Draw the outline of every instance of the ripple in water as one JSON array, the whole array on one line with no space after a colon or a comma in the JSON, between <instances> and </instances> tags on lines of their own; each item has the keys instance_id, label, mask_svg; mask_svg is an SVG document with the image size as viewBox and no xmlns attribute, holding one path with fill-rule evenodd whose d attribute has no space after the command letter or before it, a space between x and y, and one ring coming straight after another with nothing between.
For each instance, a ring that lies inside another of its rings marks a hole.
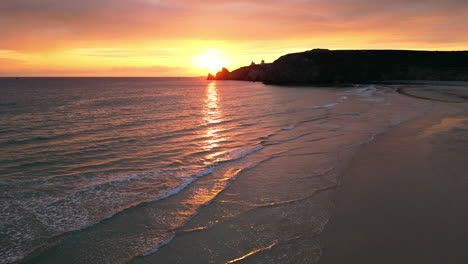
<instances>
[{"instance_id":1,"label":"ripple in water","mask_svg":"<svg viewBox=\"0 0 468 264\"><path fill-rule=\"evenodd\" d=\"M31 262L70 263L75 259L82 263L139 261L170 256L172 247L184 247L184 240L200 234L200 246L213 231L233 231L247 235L239 237L226 235L220 240L233 239L225 247L230 248L248 238L255 243L246 243L247 247L219 254L209 242L204 246L213 260L231 262L278 250L303 238L303 233L295 234L292 229L300 230L306 220L316 234L327 221L325 194L339 183L339 168L348 149L353 149L389 127L422 114L431 109L428 103L414 102L382 88L373 86L338 90L294 87L284 88L244 82L209 82L196 78L22 78L20 82L1 78L2 95L0 107L7 108L0 122L0 165L2 198L0 202L2 242L0 253L0 263L17 262L33 252L41 257ZM259 236L259 232L275 219L273 213L297 215L284 233L272 232ZM299 214L307 206L317 206L316 214L307 214L309 221ZM263 214L267 217L259 222L258 216Z\"/></svg>"}]
</instances>

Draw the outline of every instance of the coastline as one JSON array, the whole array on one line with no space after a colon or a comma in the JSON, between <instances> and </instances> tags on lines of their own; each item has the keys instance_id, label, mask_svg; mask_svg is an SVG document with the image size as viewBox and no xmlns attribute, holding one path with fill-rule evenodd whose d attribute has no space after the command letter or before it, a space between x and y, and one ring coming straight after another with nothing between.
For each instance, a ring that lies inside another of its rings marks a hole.
<instances>
[{"instance_id":1,"label":"coastline","mask_svg":"<svg viewBox=\"0 0 468 264\"><path fill-rule=\"evenodd\" d=\"M437 96L437 87L430 92L420 91L416 95L434 100L435 110L424 117L395 127L378 137L357 154L343 177L341 188L337 191L335 208L331 211L331 218L321 235L321 241L323 253L319 263L324 264L347 263L465 263L468 258L466 247L468 243L468 230L466 226L468 215L466 209L468 205L468 180L466 173L468 166L466 162L468 145L468 119L466 98L464 103L443 103L437 101L459 101L459 97Z\"/></svg>"},{"instance_id":2,"label":"coastline","mask_svg":"<svg viewBox=\"0 0 468 264\"><path fill-rule=\"evenodd\" d=\"M91 262L115 263L122 259L131 263L279 263L318 263L322 252L321 235L331 216L337 190L342 189L341 185L343 172L352 164L353 158L376 135L398 124L415 118L419 120L424 113L431 111L433 103L400 95L395 92L397 86L370 87L351 88L331 97L311 105L311 100L315 99L319 93L308 99L304 113L317 112L312 116L303 116L297 124L285 123L278 132L263 138L261 147L246 157L229 163L222 163L207 177L201 177L194 186L189 186L170 198L154 203L148 203L118 214L94 226L65 235L56 241L54 246L30 256L20 263L60 263L64 262L81 263L85 260ZM195 203L201 200L202 206L180 218L181 226L165 219L172 208L195 208ZM137 235L144 236L147 244L133 246L130 242ZM218 179L227 184L228 188L210 188ZM164 234L163 240L154 239L159 234ZM292 91L278 88L278 93ZM209 192L200 191L204 185ZM307 88L301 89L297 91L310 92ZM205 194L212 198L204 201ZM451 104L456 108L464 104ZM453 120L449 119L448 124L453 124ZM436 126L434 132L442 128ZM162 225L158 225L158 218Z\"/></svg>"},{"instance_id":3,"label":"coastline","mask_svg":"<svg viewBox=\"0 0 468 264\"><path fill-rule=\"evenodd\" d=\"M213 75L209 74L207 80L230 80L259 81L266 84L285 85L310 85L333 84L365 83L386 82L400 82L397 80L413 80L442 82L440 81L464 82L468 80L466 73L468 53L467 51L428 51L406 50L340 50L315 49L302 52L287 54L270 63L253 64L236 69L231 72L225 68Z\"/></svg>"}]
</instances>

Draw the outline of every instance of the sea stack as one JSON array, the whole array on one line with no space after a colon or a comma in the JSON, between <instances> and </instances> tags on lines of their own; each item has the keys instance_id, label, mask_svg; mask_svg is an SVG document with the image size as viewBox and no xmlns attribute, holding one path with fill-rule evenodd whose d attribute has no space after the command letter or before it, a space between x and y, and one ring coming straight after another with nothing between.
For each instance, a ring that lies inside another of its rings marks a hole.
<instances>
[{"instance_id":1,"label":"sea stack","mask_svg":"<svg viewBox=\"0 0 468 264\"><path fill-rule=\"evenodd\" d=\"M207 80L216 80L216 78L217 77L213 76L210 72L207 77Z\"/></svg>"},{"instance_id":2,"label":"sea stack","mask_svg":"<svg viewBox=\"0 0 468 264\"><path fill-rule=\"evenodd\" d=\"M230 78L230 73L228 69L227 71L227 69L223 67L221 71L219 71L216 75L216 79L219 80L229 80Z\"/></svg>"}]
</instances>

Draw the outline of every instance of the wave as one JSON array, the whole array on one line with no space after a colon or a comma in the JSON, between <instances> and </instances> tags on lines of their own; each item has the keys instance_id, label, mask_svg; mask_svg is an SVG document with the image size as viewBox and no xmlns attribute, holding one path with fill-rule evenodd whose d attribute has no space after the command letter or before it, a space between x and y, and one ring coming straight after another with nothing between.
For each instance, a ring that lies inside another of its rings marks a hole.
<instances>
[{"instance_id":1,"label":"wave","mask_svg":"<svg viewBox=\"0 0 468 264\"><path fill-rule=\"evenodd\" d=\"M313 106L310 108L314 109L329 108L337 105L340 103L329 103L331 104L327 104L320 106Z\"/></svg>"},{"instance_id":2,"label":"wave","mask_svg":"<svg viewBox=\"0 0 468 264\"><path fill-rule=\"evenodd\" d=\"M213 169L216 164L240 159L263 148L263 146L258 146L247 148L240 148L224 152L217 153L214 157L212 164L203 169L199 168L185 169L182 167L175 169L164 169L153 172L146 172L130 174L126 173L118 174L72 174L64 176L58 176L47 178L24 180L15 183L30 188L56 188L65 181L73 184L69 188L62 191L66 195L61 198L57 197L49 202L44 199L44 203L34 206L37 208L54 208L58 206L63 210L67 211L64 206L72 208L71 204L80 207L78 203L82 203L94 196L93 193L100 193L99 197L103 197L104 205L111 201L115 204L111 208L120 203L119 200L123 199L122 202L126 200L125 194L133 192L133 186L139 186L140 189L148 185L154 189L157 182L167 182L168 179L177 180L177 185L170 189L158 194L156 197L147 197L151 194L140 191L140 196L131 195L138 200L130 203L130 207L146 202L152 202L167 198L178 193L187 187L199 178L213 172ZM76 227L81 226L92 225L127 208L123 203L114 209L120 208L118 211L105 216L93 223L75 223L70 225ZM71 212L67 218L78 220ZM118 193L121 198L115 196L117 189L121 190ZM57 229L66 230L70 229L64 226ZM108 199L110 194L113 198ZM41 200L36 200L36 204ZM81 197L87 200L79 199ZM150 192L154 193L155 189ZM125 187L122 191L121 187Z\"/></svg>"},{"instance_id":3,"label":"wave","mask_svg":"<svg viewBox=\"0 0 468 264\"><path fill-rule=\"evenodd\" d=\"M45 226L50 233L49 239L67 233L85 229L112 218L129 209L163 200L180 193L183 190L194 183L198 179L204 176L212 174L214 169L218 164L238 160L256 151L261 150L264 146L256 146L247 148L240 148L222 153L214 163L203 170L193 173L186 173L182 170L165 171L168 176L174 177L182 181L172 188L158 194L156 197L150 197L152 191L142 196L133 196L131 186L138 186L142 188L147 184L147 180L164 183L163 177L165 177L163 172L154 173L123 174L112 176L99 182L92 182L84 189L71 193L59 200L54 199L30 212L35 214L35 218ZM266 159L249 162L242 162L242 167L228 172L220 180L220 184L224 185L220 192L229 186L231 181L236 180L239 174L245 170L255 167ZM89 208L86 204L89 202L96 203L105 206L106 209L115 211L99 215L85 210L79 210L84 202L83 208ZM146 252L146 254L150 254L165 244L169 243L171 239L163 241L155 248ZM196 211L184 215L192 217L198 212ZM203 206L211 202L211 199L200 205ZM40 212L36 210L42 208L47 209L46 211ZM138 199L134 201L128 199L133 197ZM90 222L89 220L94 218L97 220ZM20 226L23 220L19 219ZM50 218L60 217L55 220ZM141 189L136 192L142 193ZM35 200L36 203L41 200ZM51 226L50 223L56 223Z\"/></svg>"},{"instance_id":4,"label":"wave","mask_svg":"<svg viewBox=\"0 0 468 264\"><path fill-rule=\"evenodd\" d=\"M262 141L262 144L263 146L276 145L291 141L299 139L308 135L313 134L311 133L305 133L300 135L288 138L275 141L270 142L264 141Z\"/></svg>"},{"instance_id":5,"label":"wave","mask_svg":"<svg viewBox=\"0 0 468 264\"><path fill-rule=\"evenodd\" d=\"M297 125L291 125L293 126L286 127L281 129L284 130L291 130L295 128L296 128Z\"/></svg>"},{"instance_id":6,"label":"wave","mask_svg":"<svg viewBox=\"0 0 468 264\"><path fill-rule=\"evenodd\" d=\"M159 244L158 246L153 248L149 250L145 253L141 255L143 257L148 256L155 253L162 247L163 247L168 244L174 239L176 235L172 235L160 243Z\"/></svg>"},{"instance_id":7,"label":"wave","mask_svg":"<svg viewBox=\"0 0 468 264\"><path fill-rule=\"evenodd\" d=\"M209 174L213 172L213 168L211 167L207 168L207 169L196 174L188 180L186 181L182 184L171 190L167 192L161 196L157 198L150 201L150 202L154 202L160 200L165 199L178 193L184 189L192 183L197 179L201 177Z\"/></svg>"},{"instance_id":8,"label":"wave","mask_svg":"<svg viewBox=\"0 0 468 264\"><path fill-rule=\"evenodd\" d=\"M232 168L227 170L219 176L218 180L213 180L210 182L214 182L218 181L221 185L214 188L215 189L220 189L206 201L200 204L195 208L193 212L186 212L183 214L189 217L182 223L179 226L167 231L174 232L172 236L148 251L140 256L147 256L156 252L162 247L166 245L174 239L176 235L202 231L210 227L210 226L187 229L186 230L182 229L198 212L200 207L207 206L222 193L230 187L231 183L237 179L241 173L254 168L266 161L270 160L273 157L265 157L259 159L253 160L243 164L241 168L232 167Z\"/></svg>"},{"instance_id":9,"label":"wave","mask_svg":"<svg viewBox=\"0 0 468 264\"><path fill-rule=\"evenodd\" d=\"M315 106L309 107L312 109L316 109L329 108L333 107L342 103L346 100L347 100L348 97L346 96L342 96L338 101L338 102L326 104L325 105Z\"/></svg>"},{"instance_id":10,"label":"wave","mask_svg":"<svg viewBox=\"0 0 468 264\"><path fill-rule=\"evenodd\" d=\"M244 157L252 153L262 149L265 148L262 146L255 146L257 147L244 148L240 148L228 151L223 152L219 152L211 156L213 157L216 162L224 162L236 160Z\"/></svg>"},{"instance_id":11,"label":"wave","mask_svg":"<svg viewBox=\"0 0 468 264\"><path fill-rule=\"evenodd\" d=\"M278 144L297 139L310 134L310 133L303 134L298 136L292 137L286 139L280 140L273 142L268 142L268 138L269 139L282 133L282 132L286 133L297 128L302 125L307 123L314 122L321 120L328 119L328 115L323 115L325 116L314 117L316 118L302 120L297 122L296 124L288 126L289 127L284 127L276 131L265 136L263 136L256 139L261 141L258 143L264 146L268 145L277 144Z\"/></svg>"}]
</instances>

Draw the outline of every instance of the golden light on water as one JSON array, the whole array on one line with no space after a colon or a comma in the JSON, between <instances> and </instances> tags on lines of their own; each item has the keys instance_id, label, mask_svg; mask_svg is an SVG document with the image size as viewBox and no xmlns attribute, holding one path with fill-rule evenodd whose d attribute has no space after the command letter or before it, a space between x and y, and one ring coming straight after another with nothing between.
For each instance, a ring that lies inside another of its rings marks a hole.
<instances>
[{"instance_id":1,"label":"golden light on water","mask_svg":"<svg viewBox=\"0 0 468 264\"><path fill-rule=\"evenodd\" d=\"M205 139L204 143L203 148L206 151L210 150L219 146L220 141L224 140L224 137L219 134L221 127L215 125L223 121L222 114L220 110L216 82L212 82L206 87L206 91L205 106L203 112L204 120L207 127L205 131Z\"/></svg>"},{"instance_id":2,"label":"golden light on water","mask_svg":"<svg viewBox=\"0 0 468 264\"><path fill-rule=\"evenodd\" d=\"M207 151L219 146L218 142L219 143L221 139L217 133L221 130L214 128L208 128L206 131L205 135L206 139L204 142L204 150L206 150Z\"/></svg>"},{"instance_id":3,"label":"golden light on water","mask_svg":"<svg viewBox=\"0 0 468 264\"><path fill-rule=\"evenodd\" d=\"M206 120L210 123L215 123L219 120L217 120L219 117L218 107L219 109L218 102L218 96L217 91L216 82L212 82L207 86L206 93L207 96L206 101L206 106L208 110L207 113L208 114Z\"/></svg>"}]
</instances>

